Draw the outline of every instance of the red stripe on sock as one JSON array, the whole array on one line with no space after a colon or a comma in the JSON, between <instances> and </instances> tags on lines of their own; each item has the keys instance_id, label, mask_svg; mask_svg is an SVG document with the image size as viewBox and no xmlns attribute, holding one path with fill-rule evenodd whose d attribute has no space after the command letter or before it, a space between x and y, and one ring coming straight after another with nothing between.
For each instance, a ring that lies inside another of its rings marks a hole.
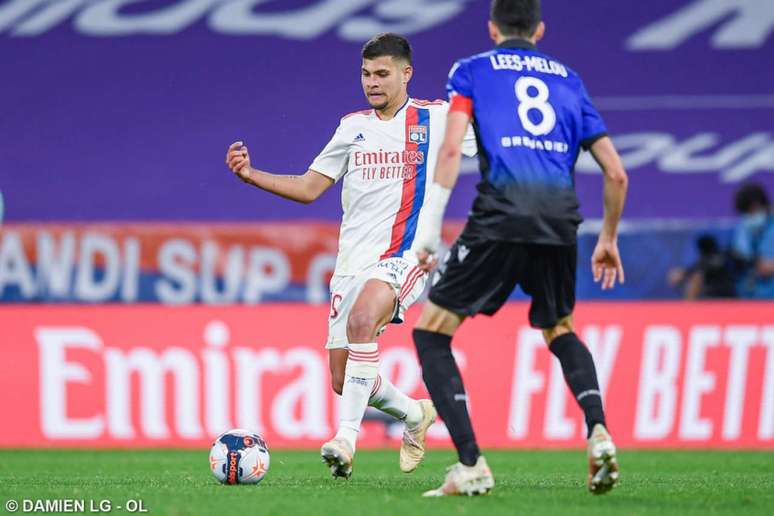
<instances>
[{"instance_id":1,"label":"red stripe on sock","mask_svg":"<svg viewBox=\"0 0 774 516\"><path fill-rule=\"evenodd\" d=\"M377 393L381 386L382 381L380 376L377 376L374 385L371 392L371 396L373 396Z\"/></svg>"},{"instance_id":2,"label":"red stripe on sock","mask_svg":"<svg viewBox=\"0 0 774 516\"><path fill-rule=\"evenodd\" d=\"M348 358L349 359L355 361L367 361L378 360L379 356L378 352L365 354L356 353L350 352Z\"/></svg>"},{"instance_id":3,"label":"red stripe on sock","mask_svg":"<svg viewBox=\"0 0 774 516\"><path fill-rule=\"evenodd\" d=\"M372 352L356 352L350 351L349 354L350 357L354 356L355 357L365 357L369 358L374 357L378 357L379 354L378 351Z\"/></svg>"}]
</instances>

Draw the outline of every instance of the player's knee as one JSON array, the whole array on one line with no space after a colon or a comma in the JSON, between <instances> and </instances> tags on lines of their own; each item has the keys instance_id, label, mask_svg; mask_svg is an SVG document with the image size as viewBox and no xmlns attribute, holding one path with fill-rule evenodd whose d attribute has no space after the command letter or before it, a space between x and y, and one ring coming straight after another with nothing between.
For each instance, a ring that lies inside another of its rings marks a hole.
<instances>
[{"instance_id":1,"label":"player's knee","mask_svg":"<svg viewBox=\"0 0 774 516\"><path fill-rule=\"evenodd\" d=\"M442 333L450 335L454 334L464 318L463 317L448 311L428 301L425 306L416 325L416 329L437 333Z\"/></svg>"},{"instance_id":2,"label":"player's knee","mask_svg":"<svg viewBox=\"0 0 774 516\"><path fill-rule=\"evenodd\" d=\"M421 314L419 319L416 324L416 329L433 332L437 332L441 325L441 320L437 316L436 311L426 305Z\"/></svg>"},{"instance_id":3,"label":"player's knee","mask_svg":"<svg viewBox=\"0 0 774 516\"><path fill-rule=\"evenodd\" d=\"M544 340L548 346L558 337L562 335L574 332L574 326L572 316L570 315L558 321L554 327L548 329L544 329L543 332Z\"/></svg>"},{"instance_id":4,"label":"player's knee","mask_svg":"<svg viewBox=\"0 0 774 516\"><path fill-rule=\"evenodd\" d=\"M351 342L368 342L375 339L376 333L377 318L368 309L354 309L350 314L347 321L347 333L348 337Z\"/></svg>"}]
</instances>

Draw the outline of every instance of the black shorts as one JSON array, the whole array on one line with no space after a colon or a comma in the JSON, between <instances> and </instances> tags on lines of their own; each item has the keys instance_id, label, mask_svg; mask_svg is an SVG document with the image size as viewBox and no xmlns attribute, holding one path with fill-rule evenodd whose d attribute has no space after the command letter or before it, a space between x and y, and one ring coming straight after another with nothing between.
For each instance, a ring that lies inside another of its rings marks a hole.
<instances>
[{"instance_id":1,"label":"black shorts","mask_svg":"<svg viewBox=\"0 0 774 516\"><path fill-rule=\"evenodd\" d=\"M429 298L434 304L461 315L471 316L480 313L493 316L505 302L517 284L532 300L529 312L529 320L532 327L544 329L553 328L559 320L571 314L575 304L577 245L544 245L487 240L463 233L442 260L433 278Z\"/></svg>"}]
</instances>

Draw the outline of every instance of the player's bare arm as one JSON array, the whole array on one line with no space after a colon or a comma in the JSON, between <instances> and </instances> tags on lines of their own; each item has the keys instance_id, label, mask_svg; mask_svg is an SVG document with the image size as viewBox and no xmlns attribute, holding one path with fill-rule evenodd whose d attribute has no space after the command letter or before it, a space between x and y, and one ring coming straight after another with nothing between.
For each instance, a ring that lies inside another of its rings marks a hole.
<instances>
[{"instance_id":1,"label":"player's bare arm","mask_svg":"<svg viewBox=\"0 0 774 516\"><path fill-rule=\"evenodd\" d=\"M435 171L434 181L429 190L423 211L420 217L415 238L415 243L420 269L429 272L434 264L433 257L440 247L443 216L451 192L455 185L459 175L463 142L471 118L467 113L459 111L450 111L447 117L447 125L443 143L439 150L438 160Z\"/></svg>"},{"instance_id":2,"label":"player's bare arm","mask_svg":"<svg viewBox=\"0 0 774 516\"><path fill-rule=\"evenodd\" d=\"M601 168L604 176L604 218L599 238L591 259L593 276L596 282L600 282L603 290L615 287L616 278L620 283L624 283L624 270L617 244L617 231L624 207L628 184L628 178L619 155L609 137L603 137L592 145L590 150L594 158Z\"/></svg>"},{"instance_id":3,"label":"player's bare arm","mask_svg":"<svg viewBox=\"0 0 774 516\"><path fill-rule=\"evenodd\" d=\"M334 184L334 180L313 170L309 170L303 175L284 175L274 174L253 168L250 162L249 150L240 140L229 146L226 157L226 163L235 175L245 182L259 188L287 199L307 204L311 203L330 187Z\"/></svg>"},{"instance_id":4,"label":"player's bare arm","mask_svg":"<svg viewBox=\"0 0 774 516\"><path fill-rule=\"evenodd\" d=\"M470 120L470 116L466 113L459 111L450 111L447 116L447 125L444 140L439 151L439 155L435 173L434 182L450 190L454 188L457 179L459 175L463 141L465 137Z\"/></svg>"}]
</instances>

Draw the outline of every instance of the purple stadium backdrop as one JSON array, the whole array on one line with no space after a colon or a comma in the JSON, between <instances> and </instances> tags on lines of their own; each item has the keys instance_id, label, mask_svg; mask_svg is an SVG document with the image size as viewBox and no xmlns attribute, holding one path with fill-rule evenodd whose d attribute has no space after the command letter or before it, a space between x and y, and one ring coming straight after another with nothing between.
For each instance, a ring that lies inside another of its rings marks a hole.
<instances>
[{"instance_id":1,"label":"purple stadium backdrop","mask_svg":"<svg viewBox=\"0 0 774 516\"><path fill-rule=\"evenodd\" d=\"M256 165L281 172L303 171L331 135L341 115L364 107L358 78L359 48L365 38L381 30L395 30L409 34L415 47L417 72L410 91L418 98L442 98L446 73L454 59L489 48L485 27L488 0L396 1L365 0L290 1L200 0L151 1L123 0L5 0L0 3L0 92L0 186L6 201L6 221L77 220L244 220L307 218L336 220L339 200L333 191L317 204L304 208L248 189L230 177L222 162L225 146L240 137L250 144ZM730 195L740 181L753 178L774 186L774 39L768 37L774 24L774 6L771 1L655 0L648 2L581 2L567 0L543 2L549 32L541 47L581 72L629 159L633 191L626 215L630 218L731 216ZM577 183L586 216L600 216L600 180L583 161ZM463 218L477 176L468 173L450 213Z\"/></svg>"},{"instance_id":2,"label":"purple stadium backdrop","mask_svg":"<svg viewBox=\"0 0 774 516\"><path fill-rule=\"evenodd\" d=\"M227 144L241 138L249 144L255 166L278 172L303 172L334 131L341 115L365 107L359 83L359 51L363 41L377 32L391 30L408 34L414 46L416 71L410 91L416 98L443 98L446 74L455 59L490 48L486 30L488 0L274 0L1 0L0 5L0 189L4 197L4 222L175 221L336 221L341 214L337 187L311 206L302 206L249 189L233 178L222 162ZM678 224L728 226L733 191L743 180L761 181L774 191L774 69L774 3L770 0L652 0L648 2L589 2L545 0L543 12L549 29L541 47L581 73L623 154L631 176L631 194L625 214L628 221L648 225L647 219L679 219ZM585 217L601 217L601 178L586 154L577 167L577 185ZM452 217L464 219L478 179L475 162L465 162L462 180L449 210Z\"/></svg>"}]
</instances>

